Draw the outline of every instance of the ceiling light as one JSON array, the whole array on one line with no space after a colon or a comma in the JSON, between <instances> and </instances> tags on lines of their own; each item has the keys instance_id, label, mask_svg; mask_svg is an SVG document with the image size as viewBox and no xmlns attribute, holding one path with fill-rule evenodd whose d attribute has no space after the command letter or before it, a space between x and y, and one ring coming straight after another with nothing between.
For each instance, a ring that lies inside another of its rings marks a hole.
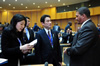
<instances>
[{"instance_id":1,"label":"ceiling light","mask_svg":"<svg viewBox=\"0 0 100 66\"><path fill-rule=\"evenodd\" d=\"M65 5L65 3L62 4Z\"/></svg>"},{"instance_id":2,"label":"ceiling light","mask_svg":"<svg viewBox=\"0 0 100 66\"><path fill-rule=\"evenodd\" d=\"M15 7L12 8L15 9Z\"/></svg>"},{"instance_id":3,"label":"ceiling light","mask_svg":"<svg viewBox=\"0 0 100 66\"><path fill-rule=\"evenodd\" d=\"M40 6L37 7L40 8Z\"/></svg>"},{"instance_id":4,"label":"ceiling light","mask_svg":"<svg viewBox=\"0 0 100 66\"><path fill-rule=\"evenodd\" d=\"M52 7L52 5L49 6Z\"/></svg>"},{"instance_id":5,"label":"ceiling light","mask_svg":"<svg viewBox=\"0 0 100 66\"><path fill-rule=\"evenodd\" d=\"M91 6L91 4L88 5Z\"/></svg>"},{"instance_id":6,"label":"ceiling light","mask_svg":"<svg viewBox=\"0 0 100 66\"><path fill-rule=\"evenodd\" d=\"M1 6L0 8L2 8Z\"/></svg>"},{"instance_id":7,"label":"ceiling light","mask_svg":"<svg viewBox=\"0 0 100 66\"><path fill-rule=\"evenodd\" d=\"M66 11L65 8L64 11Z\"/></svg>"},{"instance_id":8,"label":"ceiling light","mask_svg":"<svg viewBox=\"0 0 100 66\"><path fill-rule=\"evenodd\" d=\"M32 4L35 5L35 3Z\"/></svg>"},{"instance_id":9,"label":"ceiling light","mask_svg":"<svg viewBox=\"0 0 100 66\"><path fill-rule=\"evenodd\" d=\"M14 0L16 1L18 0Z\"/></svg>"},{"instance_id":10,"label":"ceiling light","mask_svg":"<svg viewBox=\"0 0 100 66\"><path fill-rule=\"evenodd\" d=\"M45 2L46 4L48 3L46 2Z\"/></svg>"},{"instance_id":11,"label":"ceiling light","mask_svg":"<svg viewBox=\"0 0 100 66\"><path fill-rule=\"evenodd\" d=\"M5 0L2 1L5 2Z\"/></svg>"},{"instance_id":12,"label":"ceiling light","mask_svg":"<svg viewBox=\"0 0 100 66\"><path fill-rule=\"evenodd\" d=\"M69 5L66 6L69 7Z\"/></svg>"},{"instance_id":13,"label":"ceiling light","mask_svg":"<svg viewBox=\"0 0 100 66\"><path fill-rule=\"evenodd\" d=\"M60 0L57 1L60 2Z\"/></svg>"},{"instance_id":14,"label":"ceiling light","mask_svg":"<svg viewBox=\"0 0 100 66\"><path fill-rule=\"evenodd\" d=\"M20 4L23 5L23 3Z\"/></svg>"},{"instance_id":15,"label":"ceiling light","mask_svg":"<svg viewBox=\"0 0 100 66\"><path fill-rule=\"evenodd\" d=\"M8 5L11 6L11 4Z\"/></svg>"},{"instance_id":16,"label":"ceiling light","mask_svg":"<svg viewBox=\"0 0 100 66\"><path fill-rule=\"evenodd\" d=\"M78 7L75 8L78 9Z\"/></svg>"},{"instance_id":17,"label":"ceiling light","mask_svg":"<svg viewBox=\"0 0 100 66\"><path fill-rule=\"evenodd\" d=\"M27 8L26 6L25 8Z\"/></svg>"}]
</instances>

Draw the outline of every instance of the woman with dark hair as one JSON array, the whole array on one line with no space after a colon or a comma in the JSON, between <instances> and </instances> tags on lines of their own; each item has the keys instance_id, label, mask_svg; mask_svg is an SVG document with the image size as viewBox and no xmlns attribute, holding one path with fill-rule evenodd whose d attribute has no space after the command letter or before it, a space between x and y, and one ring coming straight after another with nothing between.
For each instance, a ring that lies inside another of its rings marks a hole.
<instances>
[{"instance_id":1,"label":"woman with dark hair","mask_svg":"<svg viewBox=\"0 0 100 66\"><path fill-rule=\"evenodd\" d=\"M8 66L19 66L17 65L21 62L22 64L24 56L24 55L29 52L30 52L33 47L32 45L27 44L23 45L23 31L27 23L26 19L23 15L17 14L15 15L14 15L10 23L11 24L7 27L8 28L4 30L2 34L1 44L2 50L2 56L7 59L8 59Z\"/></svg>"}]
</instances>

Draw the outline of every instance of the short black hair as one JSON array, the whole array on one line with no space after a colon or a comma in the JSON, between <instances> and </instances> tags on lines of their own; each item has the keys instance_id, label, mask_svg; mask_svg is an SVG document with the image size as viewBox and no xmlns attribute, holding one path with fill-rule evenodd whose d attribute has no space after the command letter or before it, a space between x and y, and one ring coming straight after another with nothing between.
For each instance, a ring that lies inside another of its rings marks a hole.
<instances>
[{"instance_id":1,"label":"short black hair","mask_svg":"<svg viewBox=\"0 0 100 66\"><path fill-rule=\"evenodd\" d=\"M36 25L38 23L33 23Z\"/></svg>"},{"instance_id":2,"label":"short black hair","mask_svg":"<svg viewBox=\"0 0 100 66\"><path fill-rule=\"evenodd\" d=\"M25 17L27 19L31 19L29 17Z\"/></svg>"},{"instance_id":3,"label":"short black hair","mask_svg":"<svg viewBox=\"0 0 100 66\"><path fill-rule=\"evenodd\" d=\"M81 15L85 14L89 19L90 15L90 10L86 7L82 7L78 9L77 12L79 12L80 16Z\"/></svg>"},{"instance_id":4,"label":"short black hair","mask_svg":"<svg viewBox=\"0 0 100 66\"><path fill-rule=\"evenodd\" d=\"M71 27L72 23L70 20L68 23Z\"/></svg>"},{"instance_id":5,"label":"short black hair","mask_svg":"<svg viewBox=\"0 0 100 66\"><path fill-rule=\"evenodd\" d=\"M43 15L40 20L40 22L43 22L44 23L46 17L48 17L52 18L48 15Z\"/></svg>"}]
</instances>

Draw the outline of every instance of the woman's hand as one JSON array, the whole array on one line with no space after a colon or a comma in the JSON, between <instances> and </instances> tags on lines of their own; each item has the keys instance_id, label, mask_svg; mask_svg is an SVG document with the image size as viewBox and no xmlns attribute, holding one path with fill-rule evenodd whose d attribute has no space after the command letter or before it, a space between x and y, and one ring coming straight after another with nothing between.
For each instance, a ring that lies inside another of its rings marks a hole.
<instances>
[{"instance_id":1,"label":"woman's hand","mask_svg":"<svg viewBox=\"0 0 100 66\"><path fill-rule=\"evenodd\" d=\"M20 49L24 54L30 52L31 52L31 51L33 47L33 45L26 44L21 46L20 45Z\"/></svg>"}]
</instances>

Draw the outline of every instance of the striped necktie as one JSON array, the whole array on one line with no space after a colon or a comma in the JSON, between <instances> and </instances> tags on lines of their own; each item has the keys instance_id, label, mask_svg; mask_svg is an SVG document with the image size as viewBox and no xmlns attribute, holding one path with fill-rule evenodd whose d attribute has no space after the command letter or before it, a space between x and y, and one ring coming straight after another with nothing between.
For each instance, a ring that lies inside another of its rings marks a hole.
<instances>
[{"instance_id":1,"label":"striped necktie","mask_svg":"<svg viewBox=\"0 0 100 66\"><path fill-rule=\"evenodd\" d=\"M53 49L53 37L52 39L49 31L48 32L49 40L52 47Z\"/></svg>"}]
</instances>

